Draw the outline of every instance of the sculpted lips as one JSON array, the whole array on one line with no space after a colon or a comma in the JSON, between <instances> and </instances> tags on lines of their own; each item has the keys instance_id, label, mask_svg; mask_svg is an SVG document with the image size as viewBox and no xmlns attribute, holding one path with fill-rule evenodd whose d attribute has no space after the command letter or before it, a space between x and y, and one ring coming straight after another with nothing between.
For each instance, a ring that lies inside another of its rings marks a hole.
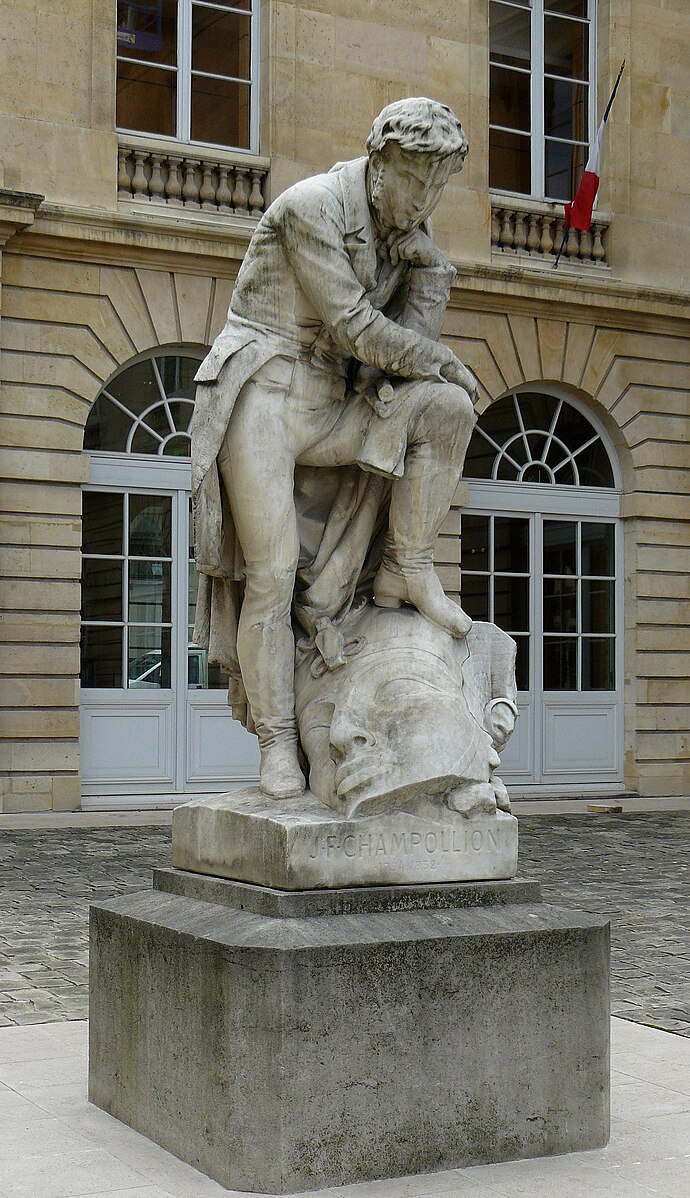
<instances>
[{"instance_id":1,"label":"sculpted lips","mask_svg":"<svg viewBox=\"0 0 690 1198\"><path fill-rule=\"evenodd\" d=\"M340 797L344 797L354 791L368 788L379 781L389 772L393 765L392 757L377 750L346 756L336 768L335 775L336 792Z\"/></svg>"}]
</instances>

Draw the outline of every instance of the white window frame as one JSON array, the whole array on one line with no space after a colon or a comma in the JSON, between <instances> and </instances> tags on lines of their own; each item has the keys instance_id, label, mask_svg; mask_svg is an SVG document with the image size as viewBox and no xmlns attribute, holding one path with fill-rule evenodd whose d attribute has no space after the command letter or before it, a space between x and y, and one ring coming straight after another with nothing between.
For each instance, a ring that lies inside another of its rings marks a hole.
<instances>
[{"instance_id":1,"label":"white window frame","mask_svg":"<svg viewBox=\"0 0 690 1198\"><path fill-rule=\"evenodd\" d=\"M181 143L213 149L228 149L246 153L259 154L259 18L260 0L251 0L251 11L234 5L231 0L226 3L217 3L212 0L178 0L177 41L177 64L173 66L165 64L151 64L142 59L117 56L117 61L129 62L175 73L177 77L176 97L177 101L176 120L177 129L175 137L117 126L117 131L137 136L153 137L167 143ZM250 54L250 77L248 81L231 76L218 76L196 70L193 74L211 78L222 78L230 82L249 83L250 95L250 146L231 146L191 139L192 23L192 5L235 13L250 18L251 49Z\"/></svg>"},{"instance_id":2,"label":"white window frame","mask_svg":"<svg viewBox=\"0 0 690 1198\"><path fill-rule=\"evenodd\" d=\"M529 135L531 162L531 199L548 202L563 203L563 198L550 197L546 194L545 177L545 157L544 106L545 84L544 51L544 10L549 0L529 0L531 16L531 51L530 68L509 67L513 71L530 75L530 95L531 131ZM587 20L589 24L588 67L589 78L585 85L588 89L588 146L592 144L597 130L597 54L597 0L587 0ZM491 187L491 193L525 198L525 193ZM508 0L500 0L507 6L525 12L525 5ZM520 132L507 126L491 125L489 127L508 132ZM491 58L491 31L489 27L489 64L493 65ZM567 139L549 138L567 144L574 144ZM563 14L553 13L565 20L576 20Z\"/></svg>"}]
</instances>

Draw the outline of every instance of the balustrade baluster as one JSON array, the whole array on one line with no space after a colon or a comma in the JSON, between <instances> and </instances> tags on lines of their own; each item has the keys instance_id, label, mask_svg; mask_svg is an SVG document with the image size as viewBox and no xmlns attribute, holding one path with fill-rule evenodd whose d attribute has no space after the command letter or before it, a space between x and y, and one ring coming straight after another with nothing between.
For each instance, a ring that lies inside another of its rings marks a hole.
<instances>
[{"instance_id":1,"label":"balustrade baluster","mask_svg":"<svg viewBox=\"0 0 690 1198\"><path fill-rule=\"evenodd\" d=\"M511 221L513 214L513 210L506 208L502 210L502 224L500 238L500 243L503 250L512 250L513 244L513 229Z\"/></svg>"},{"instance_id":2,"label":"balustrade baluster","mask_svg":"<svg viewBox=\"0 0 690 1198\"><path fill-rule=\"evenodd\" d=\"M185 157L184 162L185 177L182 189L182 196L185 207L193 209L199 209L200 205L198 201L199 193L199 188L196 178L196 169L199 165L199 160L193 160Z\"/></svg>"},{"instance_id":3,"label":"balustrade baluster","mask_svg":"<svg viewBox=\"0 0 690 1198\"><path fill-rule=\"evenodd\" d=\"M602 238L604 231L604 227L599 223L592 224L593 243L591 253L592 258L595 263L599 264L606 258L606 252L602 242Z\"/></svg>"},{"instance_id":4,"label":"balustrade baluster","mask_svg":"<svg viewBox=\"0 0 690 1198\"><path fill-rule=\"evenodd\" d=\"M228 184L228 176L230 168L227 165L219 164L219 182L216 194L216 200L219 212L228 213L232 211L232 192L231 188Z\"/></svg>"},{"instance_id":5,"label":"balustrade baluster","mask_svg":"<svg viewBox=\"0 0 690 1198\"><path fill-rule=\"evenodd\" d=\"M575 228L571 226L569 230L565 252L566 256L571 259L577 257L580 251L579 234Z\"/></svg>"},{"instance_id":6,"label":"balustrade baluster","mask_svg":"<svg viewBox=\"0 0 690 1198\"><path fill-rule=\"evenodd\" d=\"M212 177L213 165L204 162L202 165L203 178L199 194L202 203L201 204L202 209L216 211L216 190L213 184Z\"/></svg>"},{"instance_id":7,"label":"balustrade baluster","mask_svg":"<svg viewBox=\"0 0 690 1198\"><path fill-rule=\"evenodd\" d=\"M136 198L147 198L148 194L148 183L144 168L144 162L148 155L148 151L140 151L138 150L134 152L135 166L132 182L132 192Z\"/></svg>"},{"instance_id":8,"label":"balustrade baluster","mask_svg":"<svg viewBox=\"0 0 690 1198\"><path fill-rule=\"evenodd\" d=\"M249 207L252 215L259 216L264 206L265 200L262 189L262 182L265 176L265 172L257 169L252 169L251 173L252 177L252 186L251 193L249 197Z\"/></svg>"},{"instance_id":9,"label":"balustrade baluster","mask_svg":"<svg viewBox=\"0 0 690 1198\"><path fill-rule=\"evenodd\" d=\"M549 216L545 215L541 217L541 237L540 246L542 254L547 255L552 253L554 248L554 240L551 231L553 223L553 218Z\"/></svg>"},{"instance_id":10,"label":"balustrade baluster","mask_svg":"<svg viewBox=\"0 0 690 1198\"><path fill-rule=\"evenodd\" d=\"M492 207L491 212L491 242L492 246L500 246L500 233L501 229L499 217L500 209Z\"/></svg>"},{"instance_id":11,"label":"balustrade baluster","mask_svg":"<svg viewBox=\"0 0 690 1198\"><path fill-rule=\"evenodd\" d=\"M581 231L580 236L580 259L583 261L590 261L592 252L593 240L591 230L589 231Z\"/></svg>"},{"instance_id":12,"label":"balustrade baluster","mask_svg":"<svg viewBox=\"0 0 690 1198\"><path fill-rule=\"evenodd\" d=\"M532 254L536 253L539 249L540 245L540 235L538 229L539 217L535 214L530 214L529 219L529 233L527 239L527 249Z\"/></svg>"},{"instance_id":13,"label":"balustrade baluster","mask_svg":"<svg viewBox=\"0 0 690 1198\"><path fill-rule=\"evenodd\" d=\"M248 201L249 197L246 179L247 173L247 168L239 167L235 167L235 174L236 178L235 187L233 193L233 201L234 209L237 214L246 214L249 212Z\"/></svg>"},{"instance_id":14,"label":"balustrade baluster","mask_svg":"<svg viewBox=\"0 0 690 1198\"><path fill-rule=\"evenodd\" d=\"M181 158L169 154L167 158L168 176L165 188L165 193L167 204L171 206L182 206L181 191L182 193L182 186L179 175L179 170L182 160Z\"/></svg>"},{"instance_id":15,"label":"balustrade baluster","mask_svg":"<svg viewBox=\"0 0 690 1198\"><path fill-rule=\"evenodd\" d=\"M165 158L165 154L151 153L151 177L149 183L149 191L151 200L158 203L165 202L165 184L162 177L162 165Z\"/></svg>"},{"instance_id":16,"label":"balustrade baluster","mask_svg":"<svg viewBox=\"0 0 690 1198\"><path fill-rule=\"evenodd\" d=\"M524 214L518 210L515 215L515 227L513 243L515 250L520 252L525 249L527 241L527 232L525 218Z\"/></svg>"},{"instance_id":17,"label":"balustrade baluster","mask_svg":"<svg viewBox=\"0 0 690 1198\"><path fill-rule=\"evenodd\" d=\"M130 152L127 148L120 147L118 151L118 198L131 198L131 182L127 166Z\"/></svg>"}]
</instances>

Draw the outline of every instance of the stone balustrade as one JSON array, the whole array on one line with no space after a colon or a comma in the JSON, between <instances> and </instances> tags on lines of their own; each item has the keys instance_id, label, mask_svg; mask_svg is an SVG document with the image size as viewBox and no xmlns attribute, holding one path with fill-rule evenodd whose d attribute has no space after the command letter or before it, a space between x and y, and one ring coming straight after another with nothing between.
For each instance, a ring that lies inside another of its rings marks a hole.
<instances>
[{"instance_id":1,"label":"stone balustrade","mask_svg":"<svg viewBox=\"0 0 690 1198\"><path fill-rule=\"evenodd\" d=\"M493 195L491 206L491 238L492 252L553 264L563 238L564 228L564 214L562 205L542 204L514 199L506 200ZM581 232L571 228L560 261L579 266L608 268L606 237L610 222L607 217L595 213L590 232Z\"/></svg>"},{"instance_id":2,"label":"stone balustrade","mask_svg":"<svg viewBox=\"0 0 690 1198\"><path fill-rule=\"evenodd\" d=\"M173 147L145 139L120 139L118 145L118 199L142 201L171 208L259 218L266 205L266 182L269 166L269 160L177 144Z\"/></svg>"}]
</instances>

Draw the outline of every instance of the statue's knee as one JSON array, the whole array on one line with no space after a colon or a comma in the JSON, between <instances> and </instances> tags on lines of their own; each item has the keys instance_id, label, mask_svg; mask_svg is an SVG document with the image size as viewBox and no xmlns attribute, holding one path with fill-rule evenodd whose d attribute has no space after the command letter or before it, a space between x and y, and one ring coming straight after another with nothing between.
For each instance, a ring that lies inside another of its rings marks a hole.
<instances>
[{"instance_id":1,"label":"statue's knee","mask_svg":"<svg viewBox=\"0 0 690 1198\"><path fill-rule=\"evenodd\" d=\"M468 393L461 387L452 383L434 384L428 384L429 389L426 396L426 412L433 416L434 423L439 430L448 429L456 430L459 426L469 428L473 427L476 418L472 402Z\"/></svg>"}]
</instances>

